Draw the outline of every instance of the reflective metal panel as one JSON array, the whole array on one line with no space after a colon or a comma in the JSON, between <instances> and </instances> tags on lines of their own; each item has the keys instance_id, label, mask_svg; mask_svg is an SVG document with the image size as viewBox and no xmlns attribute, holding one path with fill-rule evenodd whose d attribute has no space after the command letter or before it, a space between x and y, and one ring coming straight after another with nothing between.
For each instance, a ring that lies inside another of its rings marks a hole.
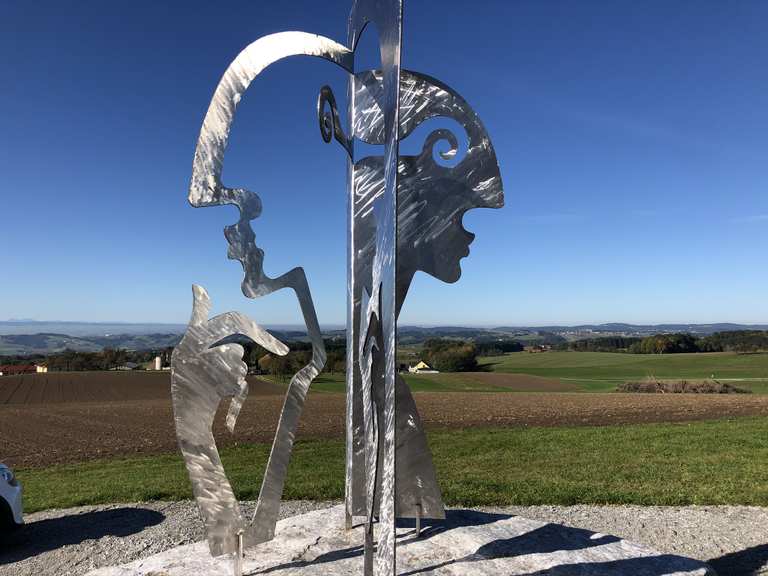
<instances>
[{"instance_id":1,"label":"reflective metal panel","mask_svg":"<svg viewBox=\"0 0 768 576\"><path fill-rule=\"evenodd\" d=\"M244 274L242 292L249 298L261 297L283 288L293 288L299 303L313 348L311 362L294 375L289 385L252 522L245 528L244 543L246 547L272 539L279 512L279 506L298 422L309 386L325 364L326 355L320 330L306 277L302 268L295 268L276 278L269 278L263 271L264 252L255 245L255 235L249 222L258 217L263 209L258 194L242 188L230 188L223 185L221 179L225 149L236 108L243 94L258 74L269 65L289 56L310 55L334 62L346 70L352 69L352 52L329 38L301 32L285 32L260 38L241 52L229 66L217 87L202 126L195 153L189 196L190 203L196 207L232 204L238 207L241 219L235 224L225 228L225 236L229 244L228 257L242 263ZM242 394L230 413L230 421L234 417L242 400Z\"/></svg>"},{"instance_id":2,"label":"reflective metal panel","mask_svg":"<svg viewBox=\"0 0 768 576\"><path fill-rule=\"evenodd\" d=\"M206 530L210 551L213 556L234 552L237 548L237 532L244 529L246 525L220 459L212 430L214 417L221 400L237 398L247 392L246 374L247 366L242 362L243 348L238 344L218 343L234 335L242 335L275 354L282 355L288 353L288 348L244 315L231 311L208 320L211 304L207 292L201 286L193 286L193 311L187 330L172 355L171 390L177 438ZM235 427L232 418L230 432Z\"/></svg>"},{"instance_id":3,"label":"reflective metal panel","mask_svg":"<svg viewBox=\"0 0 768 576\"><path fill-rule=\"evenodd\" d=\"M349 46L354 50L365 27L372 22L379 34L382 77L384 140L384 187L381 195L373 199L372 207L375 223L375 247L371 272L371 292L366 308L361 311L360 348L371 351L372 378L362 385L372 387L373 404L363 404L364 420L372 422L372 411L378 410L378 427L377 446L366 447L370 451L380 447L381 454L376 458L376 479L380 478L378 541L376 551L375 573L379 576L395 574L395 505L396 497L395 474L396 354L396 257L399 106L403 0L355 0L351 11L348 35ZM366 489L368 502L374 502L377 483L371 484L369 474ZM366 572L370 572L372 547L365 546ZM354 99L351 104L354 123L360 109ZM371 533L374 510L369 508L367 530ZM353 194L357 184L352 181L348 193ZM363 327L376 327L376 331L362 331ZM349 265L354 267L357 255ZM356 223L352 220L352 235ZM354 207L354 198L349 201Z\"/></svg>"},{"instance_id":4,"label":"reflective metal panel","mask_svg":"<svg viewBox=\"0 0 768 576\"><path fill-rule=\"evenodd\" d=\"M462 215L471 208L503 206L503 192L495 153L481 121L462 97L434 78L400 69L403 0L355 0L349 17L348 48L324 37L298 32L275 33L251 44L232 62L218 85L205 118L195 153L188 201L196 207L230 204L239 207L239 222L225 228L229 258L239 261L244 269L243 294L253 299L287 287L295 291L312 344L312 359L290 381L252 522L244 522L220 461L210 428L219 401L230 398L227 425L232 431L247 393L241 347L226 338L242 333L275 353L286 354L287 348L244 316L233 312L208 321L209 301L203 289L196 287L193 319L173 359L173 395L178 437L214 555L236 550L238 533L247 547L272 539L296 429L309 385L325 364L325 350L304 269L295 268L273 279L263 272L264 253L256 244L250 222L262 213L260 196L242 188L228 188L221 183L224 154L237 105L253 80L266 66L292 55L310 55L334 62L349 73L348 136L343 129L332 90L322 86L318 100L318 117L322 140L339 142L348 155L348 248L346 505L349 525L354 515L366 517L364 571L366 575L388 576L395 573L395 517L444 518L444 507L420 416L407 384L396 374L396 320L414 275L419 269L447 282L455 282L461 274L460 259L467 256L474 236L463 228ZM442 127L428 134L419 154L401 157L398 144L423 123L436 116L456 120L466 132L467 149L459 155L459 138ZM354 72L354 48L369 22L378 29L381 70ZM354 139L383 147L381 155L356 158L354 152ZM435 148L441 141L449 146L436 159ZM374 550L374 518L378 518L377 543Z\"/></svg>"},{"instance_id":5,"label":"reflective metal panel","mask_svg":"<svg viewBox=\"0 0 768 576\"><path fill-rule=\"evenodd\" d=\"M480 207L497 208L503 206L503 192L496 156L487 133L478 117L464 99L450 88L429 76L403 70L401 74L401 139L407 137L423 122L436 116L455 119L466 131L467 148L452 166L445 166L435 161L434 148L442 140L449 148L439 154L442 160L455 160L459 152L457 137L447 129L435 130L427 136L419 156L400 156L398 164L397 215L397 312L401 308L414 274L419 269L447 282L455 282L460 276L460 260L467 255L474 236L462 227L462 216L467 210ZM444 518L444 510L430 454L419 415L407 385L399 376L396 382L396 516ZM375 156L362 159L353 164L354 208L352 215L353 277L350 282L352 342L357 336L357 328L364 319L360 312L369 309L366 296L372 288L372 269L376 247L374 201L385 193L384 157ZM372 419L364 412L368 402L363 382L369 377L374 384L378 375L375 369L369 376L367 365L371 360L362 355L362 348L358 346L347 352L354 354L348 380L347 508L350 515L365 515L371 495L366 493L366 469L371 459L365 449L371 434L365 432ZM356 137L372 144L383 144L382 74L368 71L356 74L354 89L355 119L365 118L366 122L352 122ZM360 328L358 334L366 334L366 328ZM372 509L378 510L378 498Z\"/></svg>"}]
</instances>

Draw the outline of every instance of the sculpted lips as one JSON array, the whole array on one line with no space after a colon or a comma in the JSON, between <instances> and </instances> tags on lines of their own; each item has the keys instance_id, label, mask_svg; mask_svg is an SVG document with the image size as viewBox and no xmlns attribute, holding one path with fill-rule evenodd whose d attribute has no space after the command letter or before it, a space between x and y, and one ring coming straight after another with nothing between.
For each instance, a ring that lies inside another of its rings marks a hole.
<instances>
[{"instance_id":1,"label":"sculpted lips","mask_svg":"<svg viewBox=\"0 0 768 576\"><path fill-rule=\"evenodd\" d=\"M474 240L475 238L475 234L470 232L465 229L463 229L463 231L467 237L467 241L464 255L461 257L467 257L470 253L470 246Z\"/></svg>"}]
</instances>

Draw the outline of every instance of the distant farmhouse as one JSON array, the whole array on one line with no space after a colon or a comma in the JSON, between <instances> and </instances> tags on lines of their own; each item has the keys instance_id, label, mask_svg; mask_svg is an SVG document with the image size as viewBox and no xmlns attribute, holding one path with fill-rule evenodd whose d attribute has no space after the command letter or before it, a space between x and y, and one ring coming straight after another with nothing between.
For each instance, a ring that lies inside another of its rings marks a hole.
<instances>
[{"instance_id":1,"label":"distant farmhouse","mask_svg":"<svg viewBox=\"0 0 768 576\"><path fill-rule=\"evenodd\" d=\"M162 356L158 355L149 363L147 363L146 368L147 370L162 371L166 371L170 370L170 366L164 365Z\"/></svg>"},{"instance_id":2,"label":"distant farmhouse","mask_svg":"<svg viewBox=\"0 0 768 576\"><path fill-rule=\"evenodd\" d=\"M43 364L32 364L30 365L0 365L0 376L5 376L36 373L45 373L48 371L48 367Z\"/></svg>"},{"instance_id":3,"label":"distant farmhouse","mask_svg":"<svg viewBox=\"0 0 768 576\"><path fill-rule=\"evenodd\" d=\"M524 346L524 350L530 353L534 353L545 352L550 351L552 347L548 344L536 344L538 345Z\"/></svg>"},{"instance_id":4,"label":"distant farmhouse","mask_svg":"<svg viewBox=\"0 0 768 576\"><path fill-rule=\"evenodd\" d=\"M432 368L427 363L423 361L419 361L416 365L407 367L410 373L439 373L439 371Z\"/></svg>"},{"instance_id":5,"label":"distant farmhouse","mask_svg":"<svg viewBox=\"0 0 768 576\"><path fill-rule=\"evenodd\" d=\"M133 362L126 362L109 370L116 371L130 371L135 370L140 368L140 364Z\"/></svg>"}]
</instances>

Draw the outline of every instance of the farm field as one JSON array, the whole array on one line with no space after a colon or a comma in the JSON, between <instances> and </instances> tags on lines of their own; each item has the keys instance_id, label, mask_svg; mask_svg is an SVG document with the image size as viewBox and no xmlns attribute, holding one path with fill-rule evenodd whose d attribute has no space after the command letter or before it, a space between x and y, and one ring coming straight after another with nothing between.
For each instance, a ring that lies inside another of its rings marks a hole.
<instances>
[{"instance_id":1,"label":"farm field","mask_svg":"<svg viewBox=\"0 0 768 576\"><path fill-rule=\"evenodd\" d=\"M579 352L552 352L531 354L526 352L481 359L488 372L403 375L412 389L427 430L486 428L581 426L691 421L763 415L768 415L768 394L734 395L605 394L623 381L653 375L660 378L723 378L759 392L768 392L768 355L706 354L654 356ZM0 458L10 465L32 468L115 457L176 452L170 396L169 372L76 372L0 377ZM221 416L214 427L222 447L242 442L271 442L286 385L249 376L250 390L234 436L225 432ZM345 409L344 374L322 374L313 385L300 423L299 439L342 439Z\"/></svg>"},{"instance_id":2,"label":"farm field","mask_svg":"<svg viewBox=\"0 0 768 576\"><path fill-rule=\"evenodd\" d=\"M150 376L154 384L140 382L148 373L134 373L130 377L109 379L103 383L105 397L126 398L142 389L146 398L136 399L75 401L0 404L0 459L14 467L42 467L57 463L72 463L122 456L176 452L176 443L167 373L164 381L156 374ZM430 430L482 428L505 428L577 426L689 421L761 415L768 415L768 395L684 395L563 392L557 393L525 392L509 393L470 391L415 392L414 396L426 428ZM222 405L214 428L221 446L245 442L271 442L283 399L283 388L275 384L253 379L250 393L241 413L234 436L226 432L223 421L226 406ZM300 439L342 439L345 419L345 398L342 393L310 392L302 415L298 433ZM98 373L71 374L74 383L79 375L88 380L98 377Z\"/></svg>"},{"instance_id":3,"label":"farm field","mask_svg":"<svg viewBox=\"0 0 768 576\"><path fill-rule=\"evenodd\" d=\"M447 372L434 374L400 374L413 392L570 392L582 390L579 385L553 378L524 374L481 372L471 372L451 373ZM321 373L312 384L313 391L325 392L344 393L346 389L345 375L340 373L331 374Z\"/></svg>"},{"instance_id":4,"label":"farm field","mask_svg":"<svg viewBox=\"0 0 768 576\"><path fill-rule=\"evenodd\" d=\"M727 504L768 505L768 418L750 418L689 423L585 427L441 430L430 433L430 443L443 495L448 505L575 504L708 505ZM182 460L176 453L153 456L138 456L16 471L25 488L26 512L50 508L116 502L190 499L191 489ZM344 494L344 444L342 439L298 440L285 485L284 499L339 500ZM238 498L256 499L269 450L268 443L232 445L222 449L222 459Z\"/></svg>"},{"instance_id":5,"label":"farm field","mask_svg":"<svg viewBox=\"0 0 768 576\"><path fill-rule=\"evenodd\" d=\"M84 402L115 402L170 399L170 373L166 371L161 372L147 371L92 371L90 372L58 372L0 377L0 405L24 405ZM253 383L251 394L283 394L283 388L279 385L260 380L248 378Z\"/></svg>"},{"instance_id":6,"label":"farm field","mask_svg":"<svg viewBox=\"0 0 768 576\"><path fill-rule=\"evenodd\" d=\"M624 381L649 377L664 379L718 379L763 394L768 393L768 354L709 353L653 355L589 352L552 351L543 353L518 352L502 356L481 358L479 363L487 369L499 373L513 373L534 375L570 383L585 391L611 391Z\"/></svg>"},{"instance_id":7,"label":"farm field","mask_svg":"<svg viewBox=\"0 0 768 576\"><path fill-rule=\"evenodd\" d=\"M481 372L426 374L403 374L404 378L413 391L495 391L518 392L605 392L614 391L618 385L628 380L639 380L651 377L662 379L708 379L712 377L761 394L768 394L768 354L707 353L691 354L648 355L617 353L551 351L543 353L516 352L500 356L478 358ZM316 390L331 392L344 392L344 374L321 374L312 386Z\"/></svg>"},{"instance_id":8,"label":"farm field","mask_svg":"<svg viewBox=\"0 0 768 576\"><path fill-rule=\"evenodd\" d=\"M553 351L544 353L521 352L479 359L481 372L425 374L403 374L404 379L414 392L601 392L614 391L616 386L628 380L639 380L649 377L664 379L718 379L761 394L768 394L768 354L705 353L697 354L644 355L611 353ZM170 382L168 372L66 372L0 377L0 404L44 404L64 402L93 402L167 399ZM345 393L345 377L343 373L321 373L312 384L312 392ZM259 383L252 387L252 394L281 394L287 383L265 378L249 377L249 381Z\"/></svg>"},{"instance_id":9,"label":"farm field","mask_svg":"<svg viewBox=\"0 0 768 576\"><path fill-rule=\"evenodd\" d=\"M583 383L559 376L571 369L572 356L588 358L589 353L525 353L493 358L494 369L550 370L537 376L507 372L406 375L425 425L446 499L450 504L621 503L659 504L718 503L768 504L768 493L762 487L768 453L768 395L696 395L591 393ZM122 501L188 498L190 488L176 446L168 372L85 372L40 374L0 378L0 459L15 468L25 487L27 511L61 506ZM343 492L343 447L345 404L343 374L323 374L308 396L297 435L296 456L292 461L286 491L286 498L338 498ZM224 428L226 405L222 405L213 428L239 497L255 498L283 399L285 385L249 377L250 392L232 436ZM594 365L600 355L580 367L608 380L628 365L607 363L620 355L609 355L601 368ZM742 362L741 357L721 355L709 361L725 365Z\"/></svg>"},{"instance_id":10,"label":"farm field","mask_svg":"<svg viewBox=\"0 0 768 576\"><path fill-rule=\"evenodd\" d=\"M133 372L95 372L70 372L8 376L0 377L0 405L44 404L78 402L109 402L169 399L170 381L170 372L137 371ZM579 385L555 379L521 374L478 372L473 373L405 374L405 379L414 392L492 392L496 391L553 392L580 391ZM311 390L315 392L344 393L346 387L344 373L327 374L322 372L313 382ZM268 377L249 376L250 394L284 394L288 380L281 381Z\"/></svg>"}]
</instances>

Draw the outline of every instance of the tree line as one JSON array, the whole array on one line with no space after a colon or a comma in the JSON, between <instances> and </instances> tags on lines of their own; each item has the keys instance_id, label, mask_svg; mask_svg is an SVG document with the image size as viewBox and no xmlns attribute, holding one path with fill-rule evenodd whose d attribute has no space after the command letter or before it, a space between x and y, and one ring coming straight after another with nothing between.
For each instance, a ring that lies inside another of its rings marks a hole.
<instances>
[{"instance_id":1,"label":"tree line","mask_svg":"<svg viewBox=\"0 0 768 576\"><path fill-rule=\"evenodd\" d=\"M518 341L509 339L475 339L474 343L478 355L483 356L498 356L512 352L519 352L524 350L524 345Z\"/></svg>"},{"instance_id":2,"label":"tree line","mask_svg":"<svg viewBox=\"0 0 768 576\"><path fill-rule=\"evenodd\" d=\"M476 343L468 341L433 338L425 341L423 345L422 356L425 362L438 371L453 372L473 371L477 369L477 357L478 353Z\"/></svg>"},{"instance_id":3,"label":"tree line","mask_svg":"<svg viewBox=\"0 0 768 576\"><path fill-rule=\"evenodd\" d=\"M86 352L67 349L61 352L48 355L45 360L49 372L56 371L87 371L115 369L130 363L140 366L153 361L155 357L160 356L162 365L169 366L173 347L168 347L158 350L144 350L138 351L107 347L97 352Z\"/></svg>"},{"instance_id":4,"label":"tree line","mask_svg":"<svg viewBox=\"0 0 768 576\"><path fill-rule=\"evenodd\" d=\"M685 333L657 334L642 338L614 336L590 338L571 342L560 348L576 351L607 352L622 352L638 354L659 354L682 353L711 352L755 352L768 351L768 331L754 331L733 331L717 332L707 336L700 337Z\"/></svg>"},{"instance_id":5,"label":"tree line","mask_svg":"<svg viewBox=\"0 0 768 576\"><path fill-rule=\"evenodd\" d=\"M250 373L263 374L269 374L281 380L288 379L311 361L312 355L312 346L310 342L302 341L294 341L289 343L290 351L284 356L277 355L252 342L241 342L245 351L243 359L248 366ZM324 340L326 352L326 361L324 372L333 373L344 373L346 368L346 340L332 339Z\"/></svg>"}]
</instances>

